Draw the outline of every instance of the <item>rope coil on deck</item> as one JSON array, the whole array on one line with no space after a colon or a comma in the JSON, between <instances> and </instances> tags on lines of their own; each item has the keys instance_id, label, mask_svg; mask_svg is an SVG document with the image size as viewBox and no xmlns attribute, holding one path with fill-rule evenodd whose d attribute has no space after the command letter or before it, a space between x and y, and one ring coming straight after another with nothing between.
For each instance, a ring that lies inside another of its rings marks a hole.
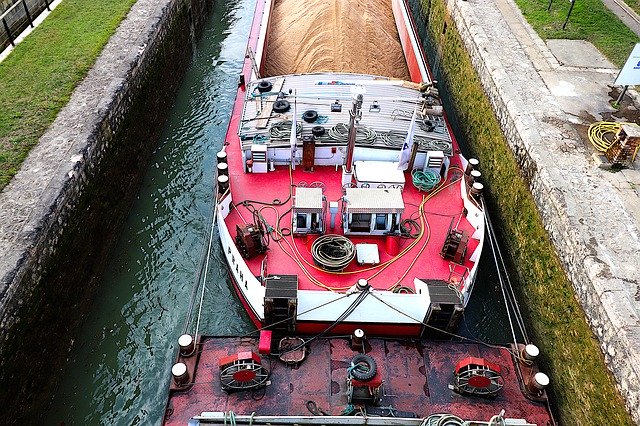
<instances>
[{"instance_id":1,"label":"rope coil on deck","mask_svg":"<svg viewBox=\"0 0 640 426\"><path fill-rule=\"evenodd\" d=\"M326 234L316 239L312 245L311 251L315 263L323 269L330 271L340 271L346 268L355 257L356 253L355 246L348 238L340 235L330 234Z\"/></svg>"},{"instance_id":2,"label":"rope coil on deck","mask_svg":"<svg viewBox=\"0 0 640 426\"><path fill-rule=\"evenodd\" d=\"M423 171L417 169L412 172L412 180L413 184L418 190L427 192L432 190L440 183L441 179L440 175L428 169Z\"/></svg>"},{"instance_id":3,"label":"rope coil on deck","mask_svg":"<svg viewBox=\"0 0 640 426\"><path fill-rule=\"evenodd\" d=\"M291 133L292 121L287 120L274 123L269 130L270 138L273 140L289 140ZM302 130L302 123L296 123L296 134L301 134Z\"/></svg>"}]
</instances>

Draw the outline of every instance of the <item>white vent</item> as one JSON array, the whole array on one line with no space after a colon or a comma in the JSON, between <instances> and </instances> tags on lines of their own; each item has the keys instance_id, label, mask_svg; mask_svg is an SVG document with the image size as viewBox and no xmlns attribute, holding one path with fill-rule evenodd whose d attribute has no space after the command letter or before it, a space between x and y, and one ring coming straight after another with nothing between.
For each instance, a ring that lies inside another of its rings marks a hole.
<instances>
[{"instance_id":1,"label":"white vent","mask_svg":"<svg viewBox=\"0 0 640 426\"><path fill-rule=\"evenodd\" d=\"M445 156L443 151L428 151L426 155L425 167L423 168L426 170L428 169L438 173L440 172Z\"/></svg>"},{"instance_id":2,"label":"white vent","mask_svg":"<svg viewBox=\"0 0 640 426\"><path fill-rule=\"evenodd\" d=\"M253 173L267 173L267 146L258 144L252 144L251 149L253 164Z\"/></svg>"}]
</instances>

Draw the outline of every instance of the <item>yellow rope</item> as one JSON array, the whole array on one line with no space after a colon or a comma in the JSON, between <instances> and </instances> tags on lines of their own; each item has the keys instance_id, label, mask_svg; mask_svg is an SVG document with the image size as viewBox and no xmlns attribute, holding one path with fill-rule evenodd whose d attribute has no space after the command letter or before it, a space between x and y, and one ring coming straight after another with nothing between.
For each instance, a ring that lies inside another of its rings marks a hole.
<instances>
[{"instance_id":1,"label":"yellow rope","mask_svg":"<svg viewBox=\"0 0 640 426\"><path fill-rule=\"evenodd\" d=\"M605 152L613 143L618 132L623 124L629 124L631 123L617 122L611 122L604 121L600 122L597 122L590 125L588 131L588 136L589 140L596 150L600 152ZM639 146L634 153L631 159L632 163L635 159Z\"/></svg>"}]
</instances>

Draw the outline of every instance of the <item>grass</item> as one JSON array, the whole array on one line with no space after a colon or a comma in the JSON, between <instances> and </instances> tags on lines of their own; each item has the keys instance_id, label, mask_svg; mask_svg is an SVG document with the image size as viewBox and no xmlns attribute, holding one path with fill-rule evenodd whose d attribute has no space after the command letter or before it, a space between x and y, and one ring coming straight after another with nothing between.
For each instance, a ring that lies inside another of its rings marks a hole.
<instances>
[{"instance_id":1,"label":"grass","mask_svg":"<svg viewBox=\"0 0 640 426\"><path fill-rule=\"evenodd\" d=\"M613 63L618 67L622 66L636 43L640 42L640 38L625 25L610 11L604 5L601 0L576 0L574 7L565 30L561 30L569 9L570 2L566 0L554 0L550 12L547 11L548 0L515 0L526 19L543 39L565 39L586 40L590 42L597 48Z\"/></svg>"},{"instance_id":2,"label":"grass","mask_svg":"<svg viewBox=\"0 0 640 426\"><path fill-rule=\"evenodd\" d=\"M14 50L0 65L0 190L5 187L18 170L29 152L56 117L61 108L67 104L74 89L90 69L106 43L136 0L64 0L40 26L21 43Z\"/></svg>"},{"instance_id":3,"label":"grass","mask_svg":"<svg viewBox=\"0 0 640 426\"><path fill-rule=\"evenodd\" d=\"M480 162L485 181L488 185L494 223L500 223L502 232L518 274L517 278L520 300L526 300L525 308L533 341L541 348L543 370L550 375L552 400L562 425L631 425L632 421L606 367L598 342L588 325L586 319L546 232L527 184L522 178L516 160L503 135L502 131L458 33L450 30L442 34L445 21L450 28L456 26L446 14L442 0L435 0L431 4L430 36L441 48L446 90L452 99L454 112L464 133ZM428 0L422 0L425 8Z\"/></svg>"},{"instance_id":4,"label":"grass","mask_svg":"<svg viewBox=\"0 0 640 426\"><path fill-rule=\"evenodd\" d=\"M625 0L625 3L633 9L636 13L640 14L640 0Z\"/></svg>"}]
</instances>

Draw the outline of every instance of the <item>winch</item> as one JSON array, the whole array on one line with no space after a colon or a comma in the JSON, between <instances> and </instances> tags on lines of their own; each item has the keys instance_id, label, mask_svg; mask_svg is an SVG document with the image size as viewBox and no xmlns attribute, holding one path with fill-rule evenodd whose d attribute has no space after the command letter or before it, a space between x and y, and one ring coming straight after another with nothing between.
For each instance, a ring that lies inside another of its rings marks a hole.
<instances>
[{"instance_id":1,"label":"winch","mask_svg":"<svg viewBox=\"0 0 640 426\"><path fill-rule=\"evenodd\" d=\"M242 256L246 259L250 259L260 254L264 253L267 249L267 245L264 240L265 232L259 221L258 225L250 224L242 228L236 224L236 235L235 239L236 245Z\"/></svg>"},{"instance_id":2,"label":"winch","mask_svg":"<svg viewBox=\"0 0 640 426\"><path fill-rule=\"evenodd\" d=\"M458 363L454 371L454 382L452 386L453 390L461 394L490 397L494 397L502 388L504 384L500 366L490 362L482 358L472 357L467 357Z\"/></svg>"},{"instance_id":3,"label":"winch","mask_svg":"<svg viewBox=\"0 0 640 426\"><path fill-rule=\"evenodd\" d=\"M261 363L261 359L259 355L253 352L250 351L246 352L241 352L221 358L219 361L221 388L228 392L255 389L266 385L269 377L269 372Z\"/></svg>"}]
</instances>

